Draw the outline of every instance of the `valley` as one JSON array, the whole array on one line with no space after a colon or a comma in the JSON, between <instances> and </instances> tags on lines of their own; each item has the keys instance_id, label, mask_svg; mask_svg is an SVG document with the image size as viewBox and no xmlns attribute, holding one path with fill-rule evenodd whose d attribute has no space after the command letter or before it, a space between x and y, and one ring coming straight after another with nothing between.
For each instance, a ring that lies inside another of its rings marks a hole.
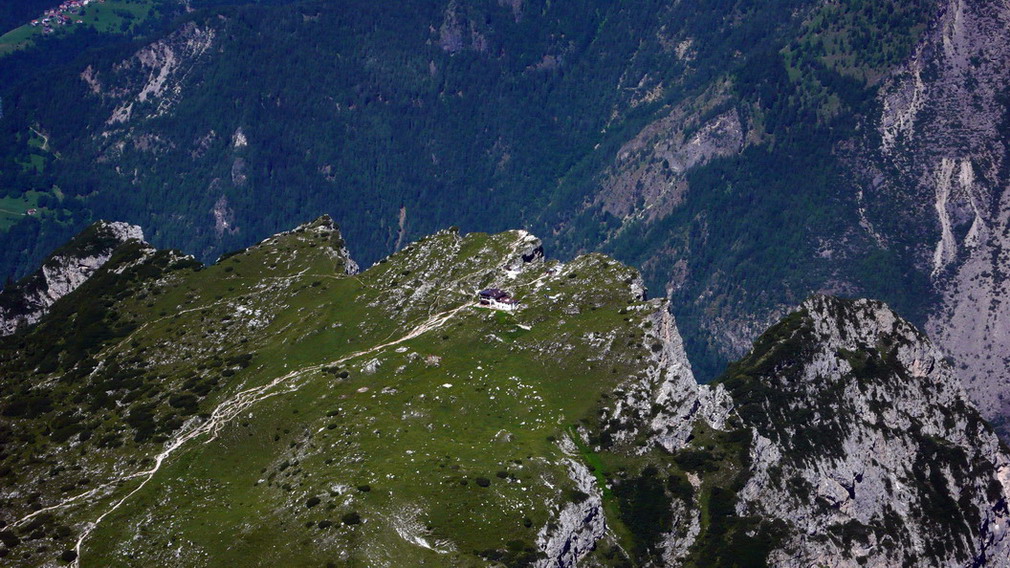
<instances>
[{"instance_id":1,"label":"valley","mask_svg":"<svg viewBox=\"0 0 1010 568\"><path fill-rule=\"evenodd\" d=\"M0 6L0 455L0 563L21 566L285 565L346 566L1010 566L1007 543L1010 415L1006 139L1010 9L977 0L773 0L609 3L596 0L411 0L397 7L340 0L112 0L57 4L33 1Z\"/></svg>"}]
</instances>

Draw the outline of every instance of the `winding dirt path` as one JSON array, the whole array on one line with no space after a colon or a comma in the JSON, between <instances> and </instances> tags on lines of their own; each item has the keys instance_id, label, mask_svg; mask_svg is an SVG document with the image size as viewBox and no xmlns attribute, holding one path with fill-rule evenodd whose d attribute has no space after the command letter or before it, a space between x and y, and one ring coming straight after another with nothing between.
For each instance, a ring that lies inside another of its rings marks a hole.
<instances>
[{"instance_id":1,"label":"winding dirt path","mask_svg":"<svg viewBox=\"0 0 1010 568\"><path fill-rule=\"evenodd\" d=\"M295 391L302 385L293 384L293 379L317 371L325 366L337 365L400 344L443 326L460 311L470 308L470 303L455 308L433 315L399 338L321 364L299 369L278 377L264 385L249 388L241 391L215 408L209 419L191 430L181 433L167 443L164 449L154 457L154 465L149 469L122 476L101 486L25 516L15 522L13 526L20 526L42 513L64 508L112 487L134 479L142 479L139 485L114 503L103 513L85 526L75 545L74 549L78 556L71 566L79 567L81 546L105 518L114 512L149 482L161 468L165 461L191 440L206 435L210 436L202 443L208 443L216 439L221 429L233 419L253 405L274 396ZM283 389L277 389L282 385L288 385Z\"/></svg>"},{"instance_id":2,"label":"winding dirt path","mask_svg":"<svg viewBox=\"0 0 1010 568\"><path fill-rule=\"evenodd\" d=\"M29 126L29 129L35 134L43 139L43 145L39 148L43 150L43 151L50 152L49 145L49 138L44 134L32 126Z\"/></svg>"},{"instance_id":3,"label":"winding dirt path","mask_svg":"<svg viewBox=\"0 0 1010 568\"><path fill-rule=\"evenodd\" d=\"M216 439L221 430L231 421L252 406L271 397L296 391L301 386L293 380L328 366L338 365L350 360L368 355L410 340L441 327L463 310L473 307L472 303L467 302L455 308L432 315L400 337L322 364L301 368L278 377L266 384L242 390L216 407L207 420L190 430L182 432L168 442L162 451L153 458L154 464L148 469L121 476L98 487L27 515L12 524L19 526L46 512L65 508L105 492L110 493L127 481L141 479L139 485L117 500L104 512L85 526L74 547L77 557L70 566L79 568L81 549L84 543L105 518L117 510L134 495L146 486L170 457L189 442L204 435L210 436L202 443L208 443ZM506 264L514 258L526 241L521 239L511 246L505 257ZM544 274L521 287L534 286L550 276ZM184 311L204 309L209 306L201 306Z\"/></svg>"}]
</instances>

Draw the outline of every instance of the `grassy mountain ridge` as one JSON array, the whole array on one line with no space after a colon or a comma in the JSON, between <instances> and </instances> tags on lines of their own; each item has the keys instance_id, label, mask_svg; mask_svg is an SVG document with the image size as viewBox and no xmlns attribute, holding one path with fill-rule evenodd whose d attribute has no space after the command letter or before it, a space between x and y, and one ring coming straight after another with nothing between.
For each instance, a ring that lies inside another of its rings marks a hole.
<instances>
[{"instance_id":1,"label":"grassy mountain ridge","mask_svg":"<svg viewBox=\"0 0 1010 568\"><path fill-rule=\"evenodd\" d=\"M538 262L538 241L520 231L493 236L443 232L413 244L359 275L345 275L343 244L327 220L273 238L203 269L182 258L123 251L83 286L57 303L51 318L5 343L4 488L7 533L22 542L4 547L5 556L23 565L44 564L68 550L79 552L82 565L146 565L181 559L188 564L229 562L372 563L389 559L444 562L443 553L465 564L537 557L535 542L557 508L585 498L568 477L565 453L555 441L567 437L566 425L592 419L600 397L641 367L654 339L639 324L663 303L646 302L630 288L635 272L597 255L564 264ZM473 307L474 291L490 284L506 285L524 304L515 315ZM608 350L607 364L584 365L602 337L615 337L615 329L626 329L630 338ZM87 325L105 325L108 334L87 333Z\"/></svg>"},{"instance_id":2,"label":"grassy mountain ridge","mask_svg":"<svg viewBox=\"0 0 1010 568\"><path fill-rule=\"evenodd\" d=\"M968 403L934 348L915 329L880 303L816 297L762 336L752 352L714 386L696 385L665 299L647 300L637 271L595 252L564 263L546 259L539 239L522 230L493 235L445 230L412 243L359 274L332 219L322 217L204 266L191 258L129 239L80 287L59 299L39 323L0 340L0 559L18 566L278 565L605 566L727 566L781 563L782 558L917 559L913 542L955 527L957 542L929 548L923 557L942 561L1002 550L1007 511L996 502L1007 492L997 477L1010 455ZM476 291L491 286L507 289L522 303L517 311L498 311L477 305ZM902 478L913 491L895 490L891 479ZM867 463L868 443L883 457Z\"/></svg>"}]
</instances>

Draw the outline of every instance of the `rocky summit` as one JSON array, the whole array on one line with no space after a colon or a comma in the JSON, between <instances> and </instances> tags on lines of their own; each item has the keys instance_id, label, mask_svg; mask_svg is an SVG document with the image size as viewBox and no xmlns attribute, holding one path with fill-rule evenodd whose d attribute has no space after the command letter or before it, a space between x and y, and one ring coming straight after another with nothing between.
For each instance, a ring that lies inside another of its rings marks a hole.
<instances>
[{"instance_id":1,"label":"rocky summit","mask_svg":"<svg viewBox=\"0 0 1010 568\"><path fill-rule=\"evenodd\" d=\"M334 223L326 216L204 265L188 256L145 245L137 228L97 223L59 254L63 276L54 277L53 261L5 293L5 305L31 305L37 316L21 319L0 344L0 560L11 566L796 566L1006 566L1010 454L972 406L943 357L919 331L879 302L814 296L760 337L751 352L711 385L697 385L666 299L648 299L637 271L597 253L563 263L546 258L540 240L523 230L488 235L446 230L416 241L360 273ZM515 303L481 302L489 288L508 295ZM102 247L80 245L103 234Z\"/></svg>"}]
</instances>

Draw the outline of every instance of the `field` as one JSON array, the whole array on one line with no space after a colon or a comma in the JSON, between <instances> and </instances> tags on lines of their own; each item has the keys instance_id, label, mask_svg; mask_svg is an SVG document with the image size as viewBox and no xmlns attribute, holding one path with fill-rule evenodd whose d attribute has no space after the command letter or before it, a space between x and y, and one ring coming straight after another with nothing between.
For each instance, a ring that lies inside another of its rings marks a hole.
<instances>
[{"instance_id":1,"label":"field","mask_svg":"<svg viewBox=\"0 0 1010 568\"><path fill-rule=\"evenodd\" d=\"M0 198L0 231L5 231L19 221L26 213L28 209L37 207L39 197L44 194L40 192L29 192L22 197L10 197Z\"/></svg>"},{"instance_id":2,"label":"field","mask_svg":"<svg viewBox=\"0 0 1010 568\"><path fill-rule=\"evenodd\" d=\"M68 26L55 26L53 36L63 35L82 25L92 28L103 33L132 33L136 27L150 16L153 9L161 0L109 0L103 3L93 3L84 8L80 14L71 16L73 21L82 20L83 24L74 23ZM44 34L41 28L26 24L0 35L0 57L31 45ZM54 1L54 6L59 3Z\"/></svg>"},{"instance_id":3,"label":"field","mask_svg":"<svg viewBox=\"0 0 1010 568\"><path fill-rule=\"evenodd\" d=\"M152 9L158 2L154 0L111 0L99 4L93 3L85 8L80 18L88 25L103 33L130 33L135 27L149 16Z\"/></svg>"},{"instance_id":4,"label":"field","mask_svg":"<svg viewBox=\"0 0 1010 568\"><path fill-rule=\"evenodd\" d=\"M37 37L43 34L40 30L29 25L25 25L8 32L0 36L0 57L28 45Z\"/></svg>"}]
</instances>

